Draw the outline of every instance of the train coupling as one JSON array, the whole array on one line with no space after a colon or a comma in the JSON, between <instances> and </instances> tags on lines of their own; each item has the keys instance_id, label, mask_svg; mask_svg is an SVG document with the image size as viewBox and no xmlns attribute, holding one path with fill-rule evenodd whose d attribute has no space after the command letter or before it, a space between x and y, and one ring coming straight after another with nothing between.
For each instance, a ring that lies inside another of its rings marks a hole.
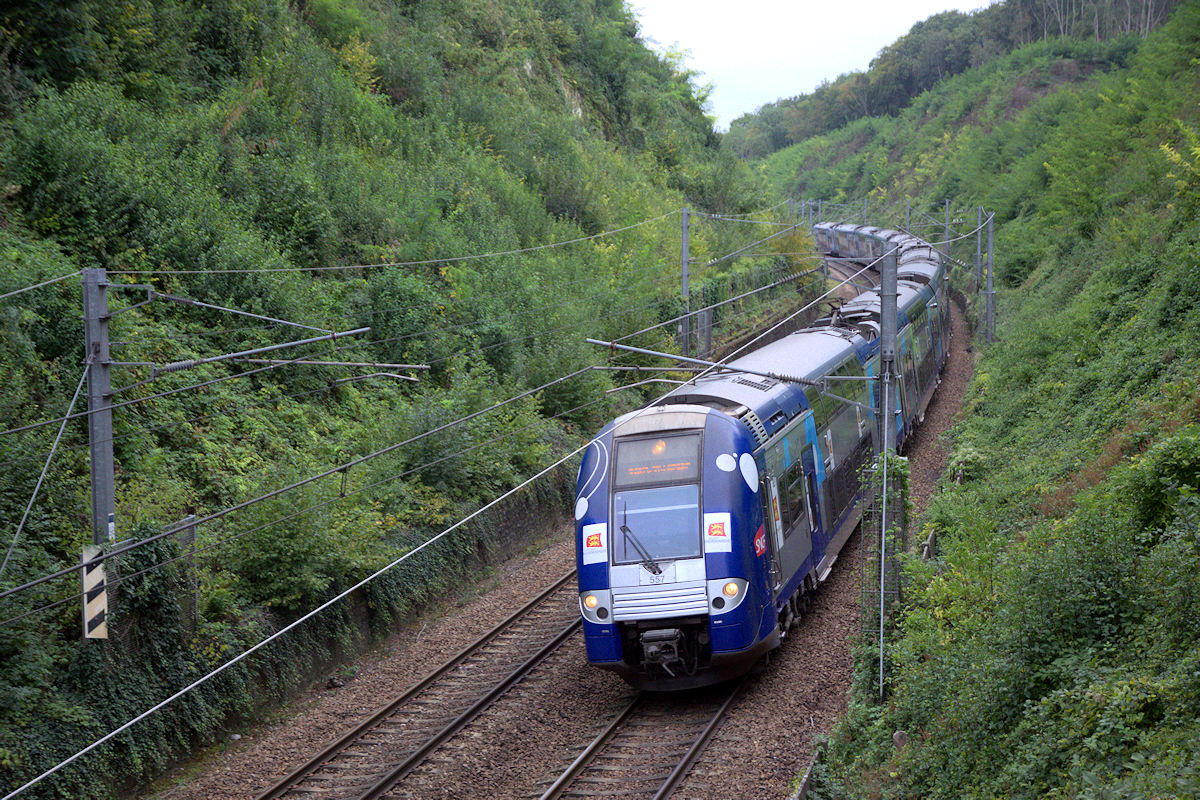
<instances>
[{"instance_id":1,"label":"train coupling","mask_svg":"<svg viewBox=\"0 0 1200 800\"><path fill-rule=\"evenodd\" d=\"M668 674L675 675L668 665L677 663L682 667L683 661L681 652L683 647L684 635L678 628L649 630L644 632L639 636L643 651L643 663L647 665L652 664L659 664Z\"/></svg>"}]
</instances>

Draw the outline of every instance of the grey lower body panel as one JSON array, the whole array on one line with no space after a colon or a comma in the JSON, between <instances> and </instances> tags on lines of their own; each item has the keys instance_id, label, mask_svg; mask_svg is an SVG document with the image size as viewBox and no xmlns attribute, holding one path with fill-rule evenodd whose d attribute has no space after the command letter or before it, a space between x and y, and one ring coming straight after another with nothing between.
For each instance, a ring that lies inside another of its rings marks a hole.
<instances>
[{"instance_id":1,"label":"grey lower body panel","mask_svg":"<svg viewBox=\"0 0 1200 800\"><path fill-rule=\"evenodd\" d=\"M768 637L744 650L735 652L720 652L713 654L710 665L689 676L670 677L665 675L652 677L624 662L596 663L595 666L615 672L631 685L638 689L648 691L679 691L717 684L740 676L746 672L768 652L778 647L780 642L779 632L776 628Z\"/></svg>"}]
</instances>

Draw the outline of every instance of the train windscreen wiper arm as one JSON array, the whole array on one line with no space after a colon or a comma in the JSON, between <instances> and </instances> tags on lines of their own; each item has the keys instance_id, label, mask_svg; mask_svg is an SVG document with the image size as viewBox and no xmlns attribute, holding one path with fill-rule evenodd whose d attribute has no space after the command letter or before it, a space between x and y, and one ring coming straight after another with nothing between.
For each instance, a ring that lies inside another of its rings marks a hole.
<instances>
[{"instance_id":1,"label":"train windscreen wiper arm","mask_svg":"<svg viewBox=\"0 0 1200 800\"><path fill-rule=\"evenodd\" d=\"M622 523L619 528L643 559L642 564L647 570L656 575L661 574L661 568L640 541L633 533L627 524L627 501L623 508L623 518Z\"/></svg>"}]
</instances>

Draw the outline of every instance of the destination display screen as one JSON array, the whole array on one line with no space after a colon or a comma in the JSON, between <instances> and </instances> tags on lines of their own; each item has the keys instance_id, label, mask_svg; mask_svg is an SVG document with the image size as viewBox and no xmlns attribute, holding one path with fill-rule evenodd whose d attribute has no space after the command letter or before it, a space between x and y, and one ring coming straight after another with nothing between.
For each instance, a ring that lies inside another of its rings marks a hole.
<instances>
[{"instance_id":1,"label":"destination display screen","mask_svg":"<svg viewBox=\"0 0 1200 800\"><path fill-rule=\"evenodd\" d=\"M614 481L617 487L636 486L669 482L698 480L700 475L699 464L700 434L681 435L622 441L617 446Z\"/></svg>"}]
</instances>

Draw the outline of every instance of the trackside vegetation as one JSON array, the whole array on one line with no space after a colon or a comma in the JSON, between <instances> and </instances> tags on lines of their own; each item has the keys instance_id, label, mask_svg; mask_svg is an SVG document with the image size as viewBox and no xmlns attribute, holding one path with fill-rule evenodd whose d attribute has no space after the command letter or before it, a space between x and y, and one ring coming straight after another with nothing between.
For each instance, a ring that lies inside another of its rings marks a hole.
<instances>
[{"instance_id":1,"label":"trackside vegetation","mask_svg":"<svg viewBox=\"0 0 1200 800\"><path fill-rule=\"evenodd\" d=\"M1200 106L1200 4L1189 2L1143 40L1043 40L943 81L893 117L864 119L775 153L758 166L778 190L828 199L870 196L887 221L903 220L905 195L927 208L949 197L954 207L981 205L996 212L1000 318L997 344L981 347L961 420L945 438L951 462L920 525L919 537L937 531L937 558L911 561L899 637L890 650L889 698L876 705L865 679L856 680L849 712L830 738L813 797L865 798L1171 798L1200 796L1200 434Z\"/></svg>"},{"instance_id":2,"label":"trackside vegetation","mask_svg":"<svg viewBox=\"0 0 1200 800\"><path fill-rule=\"evenodd\" d=\"M119 540L138 541L193 513L201 518L425 433L607 358L582 338L613 338L679 315L680 207L713 215L744 215L770 205L756 175L720 147L692 74L644 46L629 8L611 0L436 0L419 2L239 0L74 0L65 3L9 2L0 15L0 295L96 266L108 270L114 373L118 401L136 401L114 413ZM180 534L110 562L110 639L81 643L77 576L66 577L0 600L0 788L14 789L572 450L604 419L645 401L639 390L603 395L630 377L594 370L342 472L198 527L195 548ZM29 797L120 796L299 688L462 579L547 531L571 505L569 464L307 625L34 788ZM58 431L58 423L0 437L0 591L76 563L90 537L87 428L69 421L19 537L15 536ZM64 416L84 362L80 279L75 277L0 300L0 431ZM763 236L763 228L696 215L691 232L693 295L712 303L805 268L781 254L809 248L794 236L757 246L755 260L707 262ZM150 379L152 366L283 344L317 333L159 299L143 305L148 289L326 330L372 329L368 334L271 354L306 360L428 365L430 369L216 362ZM795 283L716 313L732 336L775 303L794 305ZM673 330L640 336L646 346L674 348Z\"/></svg>"}]
</instances>

